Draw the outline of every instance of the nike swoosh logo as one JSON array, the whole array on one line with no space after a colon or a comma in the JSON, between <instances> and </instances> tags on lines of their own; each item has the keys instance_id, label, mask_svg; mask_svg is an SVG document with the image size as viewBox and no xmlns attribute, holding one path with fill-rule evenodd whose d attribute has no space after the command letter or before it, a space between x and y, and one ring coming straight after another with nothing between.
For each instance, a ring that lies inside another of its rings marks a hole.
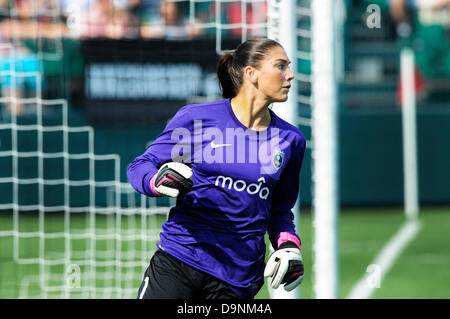
<instances>
[{"instance_id":1,"label":"nike swoosh logo","mask_svg":"<svg viewBox=\"0 0 450 319\"><path fill-rule=\"evenodd\" d=\"M215 141L213 141L210 143L211 147L211 148L216 149L214 148L223 147L230 146L233 144L215 144Z\"/></svg>"}]
</instances>

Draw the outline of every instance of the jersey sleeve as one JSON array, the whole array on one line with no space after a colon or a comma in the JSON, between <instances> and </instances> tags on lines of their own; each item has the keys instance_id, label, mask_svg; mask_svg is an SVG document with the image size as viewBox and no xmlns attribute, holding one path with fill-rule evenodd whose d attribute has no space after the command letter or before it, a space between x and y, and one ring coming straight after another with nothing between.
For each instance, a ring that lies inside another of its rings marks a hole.
<instances>
[{"instance_id":1,"label":"jersey sleeve","mask_svg":"<svg viewBox=\"0 0 450 319\"><path fill-rule=\"evenodd\" d=\"M191 141L190 137L193 126L189 113L186 107L182 107L169 122L162 133L151 143L143 154L135 158L129 165L127 171L127 176L130 183L135 190L142 194L153 197L157 195L152 192L149 182L153 175L157 173L159 169L164 163L173 161L190 163L191 159Z\"/></svg>"},{"instance_id":2,"label":"jersey sleeve","mask_svg":"<svg viewBox=\"0 0 450 319\"><path fill-rule=\"evenodd\" d=\"M304 155L306 144L304 137L302 137L293 150L292 155L287 164L273 193L272 199L272 203L268 228L268 233L270 241L273 247L277 249L282 242L291 241L295 243L300 247L300 238L296 233L294 221L294 215L292 211L298 197L299 187L300 172Z\"/></svg>"}]
</instances>

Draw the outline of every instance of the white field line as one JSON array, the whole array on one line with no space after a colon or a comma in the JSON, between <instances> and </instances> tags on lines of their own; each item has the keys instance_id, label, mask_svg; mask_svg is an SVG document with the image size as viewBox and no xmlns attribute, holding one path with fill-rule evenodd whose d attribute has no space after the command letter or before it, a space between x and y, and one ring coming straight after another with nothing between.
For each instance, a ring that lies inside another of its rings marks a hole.
<instances>
[{"instance_id":1,"label":"white field line","mask_svg":"<svg viewBox=\"0 0 450 319\"><path fill-rule=\"evenodd\" d=\"M369 267L374 265L378 271L379 278L378 279L378 285L374 283L374 273L367 272L358 282L353 288L347 298L350 299L366 299L370 297L376 288L378 288L384 275L388 273L395 260L401 253L411 240L412 241L420 229L421 225L417 220L409 220L403 224L403 225L392 238L384 247L374 261Z\"/></svg>"}]
</instances>

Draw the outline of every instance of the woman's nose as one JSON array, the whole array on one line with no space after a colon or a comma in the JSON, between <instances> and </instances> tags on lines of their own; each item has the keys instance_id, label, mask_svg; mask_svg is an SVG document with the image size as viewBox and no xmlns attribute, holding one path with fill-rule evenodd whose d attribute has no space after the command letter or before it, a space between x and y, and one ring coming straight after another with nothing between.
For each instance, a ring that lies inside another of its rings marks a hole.
<instances>
[{"instance_id":1,"label":"woman's nose","mask_svg":"<svg viewBox=\"0 0 450 319\"><path fill-rule=\"evenodd\" d=\"M289 67L286 72L286 80L291 81L295 77L293 73Z\"/></svg>"}]
</instances>

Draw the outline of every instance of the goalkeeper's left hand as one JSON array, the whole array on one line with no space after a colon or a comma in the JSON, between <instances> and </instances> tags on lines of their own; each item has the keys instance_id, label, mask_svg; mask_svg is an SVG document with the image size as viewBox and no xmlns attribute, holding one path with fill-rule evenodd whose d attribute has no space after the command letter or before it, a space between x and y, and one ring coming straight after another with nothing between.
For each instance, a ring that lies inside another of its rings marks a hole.
<instances>
[{"instance_id":1,"label":"goalkeeper's left hand","mask_svg":"<svg viewBox=\"0 0 450 319\"><path fill-rule=\"evenodd\" d=\"M301 283L303 279L304 269L301 252L296 244L288 241L281 244L278 249L271 254L265 267L264 276L269 278L269 285L274 289L278 288L280 284L284 284L284 289L287 291L291 291Z\"/></svg>"},{"instance_id":2,"label":"goalkeeper's left hand","mask_svg":"<svg viewBox=\"0 0 450 319\"><path fill-rule=\"evenodd\" d=\"M181 193L189 191L192 187L193 183L190 179L193 174L192 169L188 166L182 163L176 162L168 162L161 166L157 173L151 178L149 183L152 191L156 196L164 196L177 197Z\"/></svg>"}]
</instances>

